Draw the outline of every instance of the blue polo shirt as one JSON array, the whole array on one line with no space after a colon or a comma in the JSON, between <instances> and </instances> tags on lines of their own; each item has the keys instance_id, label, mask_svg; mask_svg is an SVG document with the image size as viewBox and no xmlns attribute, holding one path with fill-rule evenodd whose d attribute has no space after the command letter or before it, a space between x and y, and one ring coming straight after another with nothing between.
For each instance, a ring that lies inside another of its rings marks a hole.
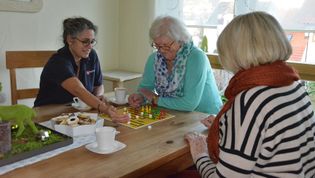
<instances>
[{"instance_id":1,"label":"blue polo shirt","mask_svg":"<svg viewBox=\"0 0 315 178\"><path fill-rule=\"evenodd\" d=\"M49 60L46 65L45 65L40 78L40 87L39 92L33 106L38 106L50 104L62 104L72 102L74 96L62 87L61 83L65 80L72 77L76 77L77 72L78 68L72 55L68 47L66 46L57 51ZM94 49L93 48L88 57L80 60L80 72L78 78L88 91L92 93L94 87L102 85L102 74L98 57Z\"/></svg>"}]
</instances>

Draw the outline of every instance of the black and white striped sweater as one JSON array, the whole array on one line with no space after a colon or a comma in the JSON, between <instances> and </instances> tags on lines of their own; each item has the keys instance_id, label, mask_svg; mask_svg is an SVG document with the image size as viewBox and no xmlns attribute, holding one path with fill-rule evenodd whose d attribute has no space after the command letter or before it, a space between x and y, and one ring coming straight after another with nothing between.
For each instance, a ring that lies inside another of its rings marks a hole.
<instances>
[{"instance_id":1,"label":"black and white striped sweater","mask_svg":"<svg viewBox=\"0 0 315 178\"><path fill-rule=\"evenodd\" d=\"M283 177L287 178L294 177L315 177L315 118L312 106L309 97L300 83L294 82L292 85L283 87L274 88L263 86L253 88L238 94L232 106L222 117L220 121L220 148L219 163L215 166L210 159L207 153L201 154L194 158L198 170L202 177Z\"/></svg>"}]
</instances>

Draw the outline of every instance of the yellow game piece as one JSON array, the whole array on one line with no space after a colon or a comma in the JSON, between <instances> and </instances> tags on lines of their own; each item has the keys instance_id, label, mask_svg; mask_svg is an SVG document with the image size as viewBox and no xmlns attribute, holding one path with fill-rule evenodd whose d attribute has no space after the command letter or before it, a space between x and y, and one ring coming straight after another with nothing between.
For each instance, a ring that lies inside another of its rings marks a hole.
<instances>
[{"instance_id":1,"label":"yellow game piece","mask_svg":"<svg viewBox=\"0 0 315 178\"><path fill-rule=\"evenodd\" d=\"M152 119L152 114L149 114L149 118Z\"/></svg>"}]
</instances>

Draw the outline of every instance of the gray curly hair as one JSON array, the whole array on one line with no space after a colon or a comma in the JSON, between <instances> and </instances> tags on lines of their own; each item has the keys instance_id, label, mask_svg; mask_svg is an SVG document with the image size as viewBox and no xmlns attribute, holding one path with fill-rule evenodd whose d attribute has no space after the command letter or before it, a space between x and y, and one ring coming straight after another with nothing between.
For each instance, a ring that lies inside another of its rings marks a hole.
<instances>
[{"instance_id":1,"label":"gray curly hair","mask_svg":"<svg viewBox=\"0 0 315 178\"><path fill-rule=\"evenodd\" d=\"M187 29L185 24L179 20L171 16L158 16L153 22L150 29L149 34L151 42L153 42L154 39L161 36L166 36L180 43L185 43L191 41L191 36Z\"/></svg>"}]
</instances>

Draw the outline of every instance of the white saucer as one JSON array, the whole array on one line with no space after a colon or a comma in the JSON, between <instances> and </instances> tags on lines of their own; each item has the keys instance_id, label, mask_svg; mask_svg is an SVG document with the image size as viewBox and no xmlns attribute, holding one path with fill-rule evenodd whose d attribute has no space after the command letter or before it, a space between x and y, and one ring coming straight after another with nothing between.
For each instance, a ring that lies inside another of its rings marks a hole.
<instances>
[{"instance_id":1,"label":"white saucer","mask_svg":"<svg viewBox=\"0 0 315 178\"><path fill-rule=\"evenodd\" d=\"M93 108L89 106L85 107L80 107L76 104L75 103L71 103L71 106L76 109L80 111L88 111L92 109Z\"/></svg>"},{"instance_id":2,"label":"white saucer","mask_svg":"<svg viewBox=\"0 0 315 178\"><path fill-rule=\"evenodd\" d=\"M86 145L85 148L92 152L100 154L110 154L118 151L126 147L126 145L124 143L117 141L116 140L113 146L113 147L106 149L102 150L98 149L97 144L97 142L93 142L89 144Z\"/></svg>"},{"instance_id":3,"label":"white saucer","mask_svg":"<svg viewBox=\"0 0 315 178\"><path fill-rule=\"evenodd\" d=\"M127 96L124 102L118 102L117 103L116 98L110 98L110 101L115 104L119 105L123 105L128 103L128 98Z\"/></svg>"}]
</instances>

